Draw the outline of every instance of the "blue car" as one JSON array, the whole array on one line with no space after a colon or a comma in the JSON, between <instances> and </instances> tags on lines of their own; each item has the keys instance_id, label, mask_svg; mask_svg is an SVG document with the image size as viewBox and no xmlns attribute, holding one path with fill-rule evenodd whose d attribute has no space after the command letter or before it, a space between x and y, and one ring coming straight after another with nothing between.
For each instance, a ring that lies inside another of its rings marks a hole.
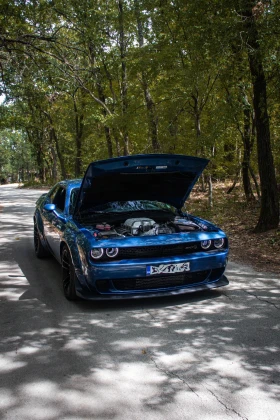
<instances>
[{"instance_id":1,"label":"blue car","mask_svg":"<svg viewBox=\"0 0 280 420\"><path fill-rule=\"evenodd\" d=\"M206 159L188 156L163 154L151 154L121 157L94 162L90 164L82 180L68 180L57 183L48 193L44 194L37 200L34 218L34 244L37 257L42 258L51 254L58 260L62 267L62 284L65 297L71 301L80 298L96 300L149 297L189 293L227 285L228 281L224 274L228 256L228 239L223 231L209 222L182 211L185 202L198 178L208 163Z\"/></svg>"}]
</instances>

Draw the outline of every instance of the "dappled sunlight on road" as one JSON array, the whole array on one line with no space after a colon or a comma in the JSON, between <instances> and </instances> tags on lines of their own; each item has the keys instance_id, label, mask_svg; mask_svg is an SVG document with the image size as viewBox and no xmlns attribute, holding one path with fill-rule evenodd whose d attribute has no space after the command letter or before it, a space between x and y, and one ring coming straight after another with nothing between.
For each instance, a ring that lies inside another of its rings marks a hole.
<instances>
[{"instance_id":1,"label":"dappled sunlight on road","mask_svg":"<svg viewBox=\"0 0 280 420\"><path fill-rule=\"evenodd\" d=\"M165 413L170 404L178 404L186 415L184 408L191 402L196 405L199 400L198 413L206 415L208 403L215 404L217 394L236 408L237 398L241 394L245 406L240 408L241 412L245 410L244 417L259 418L257 414L260 407L258 401L265 394L272 405L277 404L276 393L278 386L272 381L268 384L269 375L275 375L275 368L269 360L267 365L257 366L251 356L261 350L263 356L272 353L276 356L280 346L258 348L256 345L250 348L244 340L237 340L231 329L210 322L195 328L196 324L200 324L199 316L184 321L190 325L188 336L178 328L170 330L170 321L166 321L163 334L144 320L139 320L133 334L122 326L130 317L135 318L138 313L153 310L153 305L146 303L142 308L117 307L112 308L103 306L107 316L114 317L104 331L104 315L93 310L85 319L85 314L73 306L73 313L56 320L57 328L34 329L27 321L22 323L22 333L20 337L14 336L10 330L8 344L10 348L0 360L0 371L2 376L16 370L21 373L12 388L13 392L7 387L1 390L2 402L15 418L20 411L22 420L33 418L57 419L65 418L71 414L90 420L92 411L96 413L97 418L120 418L124 415L137 419L130 410L137 412L142 409L156 410L155 417L151 410L150 419L157 418L157 413ZM44 314L44 307L33 302L33 312L39 316ZM206 339L205 332L210 326L216 333L210 341ZM161 316L167 315L171 307L169 302L166 309L161 307ZM40 408L49 406L53 408L39 416ZM126 394L132 392L135 397L133 402L126 400ZM88 322L92 318L95 331L88 329ZM34 412L27 412L31 400ZM182 320L173 321L179 328ZM224 338L231 338L229 345L224 342ZM189 412L198 415L190 406ZM34 373L29 373L32 364ZM196 305L201 303L198 298ZM240 317L239 322L245 321Z\"/></svg>"},{"instance_id":2,"label":"dappled sunlight on road","mask_svg":"<svg viewBox=\"0 0 280 420\"><path fill-rule=\"evenodd\" d=\"M52 258L40 261L35 258L33 250L32 212L25 206L23 218L15 212L9 222L5 207L0 216L4 223L1 227L1 242L3 257L0 263L0 320L1 324L0 389L0 408L3 420L46 420L77 419L81 420L104 419L154 420L161 419L180 420L193 419L222 420L226 418L250 420L276 420L275 414L279 409L280 375L279 356L280 352L279 333L280 328L279 305L280 296L279 277L257 273L252 270L230 263L227 272L231 284L223 289L167 298L114 302L67 302L62 295L59 265Z\"/></svg>"},{"instance_id":3,"label":"dappled sunlight on road","mask_svg":"<svg viewBox=\"0 0 280 420\"><path fill-rule=\"evenodd\" d=\"M32 228L33 226L32 213L34 209L35 203L38 197L43 191L33 191L31 194L30 190L23 190L17 189L11 190L11 185L5 185L1 186L1 191L12 191L6 196L2 194L0 204L1 204L0 215L1 227L2 233L0 237L0 248L7 245L7 243L12 243L16 240L19 240L24 237L30 237L33 233ZM8 208L13 208L13 213L11 217L11 211L7 211Z\"/></svg>"},{"instance_id":4,"label":"dappled sunlight on road","mask_svg":"<svg viewBox=\"0 0 280 420\"><path fill-rule=\"evenodd\" d=\"M10 261L0 261L0 301L5 300L18 300L23 293L29 288L29 284L25 276L20 268L17 263Z\"/></svg>"},{"instance_id":5,"label":"dappled sunlight on road","mask_svg":"<svg viewBox=\"0 0 280 420\"><path fill-rule=\"evenodd\" d=\"M15 360L16 357L17 356L12 353L8 353L4 355L0 355L0 372L3 373L10 372L13 370L15 370L22 367L26 365L24 362L19 362Z\"/></svg>"},{"instance_id":6,"label":"dappled sunlight on road","mask_svg":"<svg viewBox=\"0 0 280 420\"><path fill-rule=\"evenodd\" d=\"M10 329L6 332L8 351L4 353L0 363L1 376L18 370L12 393L9 387L3 388L5 406L15 418L20 409L22 419L38 418L38 408L50 405L52 409L39 418L52 419L65 418L71 414L89 420L94 409L97 418L120 418L124 415L137 419L130 410L137 412L142 408L154 410L163 414L170 404L178 404L186 415L184 409L190 402L199 403L198 412L206 414L208 404L215 404L217 394L236 410L237 396L242 395L245 407L239 407L245 418L251 415L255 420L259 408L258 401L265 394L272 406L277 404L277 386L269 379L275 377L279 345L275 338L274 346L264 347L255 344L261 335L265 338L264 330L258 324L258 336L253 332L240 337L240 324L244 325L245 313L235 315L235 328L227 326L232 316L221 311L220 320L215 318L217 311L217 303L197 298L193 301L178 302L174 299L165 305L147 302L139 308L123 305L99 305L97 311L82 311L83 303L62 315L53 312L56 328L50 328L48 319L41 322L46 324L40 329L34 328L31 320L22 320L22 331L20 336L14 336ZM144 313L153 320L156 309L154 305L159 309L157 317L162 318L162 330L158 330L147 318L140 317L132 330L128 326L130 318L135 320ZM199 314L198 308L202 302L216 308L212 312L214 318L203 322L204 315ZM47 306L29 301L34 316L43 317ZM253 354L263 356L262 366L255 364ZM179 311L178 320L168 314L175 308ZM196 305L197 316L186 317ZM126 392L135 395L133 402L126 399ZM266 356L275 354L275 365L270 357L264 364ZM31 401L34 411L34 417L27 409ZM198 415L190 406L189 412ZM209 328L214 331L206 337ZM254 390L254 400L250 393Z\"/></svg>"}]
</instances>

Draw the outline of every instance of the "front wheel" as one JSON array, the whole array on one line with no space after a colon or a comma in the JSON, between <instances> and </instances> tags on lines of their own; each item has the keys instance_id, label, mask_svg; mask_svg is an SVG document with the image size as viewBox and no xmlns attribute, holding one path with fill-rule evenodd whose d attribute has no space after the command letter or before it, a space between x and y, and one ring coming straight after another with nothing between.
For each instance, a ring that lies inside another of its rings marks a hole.
<instances>
[{"instance_id":1,"label":"front wheel","mask_svg":"<svg viewBox=\"0 0 280 420\"><path fill-rule=\"evenodd\" d=\"M36 224L34 224L34 247L37 258L42 258L46 257L50 255L49 251L43 246L41 241L39 232L38 228Z\"/></svg>"},{"instance_id":2,"label":"front wheel","mask_svg":"<svg viewBox=\"0 0 280 420\"><path fill-rule=\"evenodd\" d=\"M65 297L69 300L77 300L78 298L76 292L75 284L76 276L74 265L73 265L70 253L67 247L64 247L62 251L61 262L62 260L62 280L63 290Z\"/></svg>"}]
</instances>

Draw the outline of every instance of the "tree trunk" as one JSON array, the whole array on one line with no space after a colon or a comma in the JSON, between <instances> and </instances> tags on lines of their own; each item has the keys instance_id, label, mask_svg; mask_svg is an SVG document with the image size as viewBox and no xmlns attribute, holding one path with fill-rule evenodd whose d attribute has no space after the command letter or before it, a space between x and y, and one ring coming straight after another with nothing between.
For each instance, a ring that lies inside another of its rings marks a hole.
<instances>
[{"instance_id":1,"label":"tree trunk","mask_svg":"<svg viewBox=\"0 0 280 420\"><path fill-rule=\"evenodd\" d=\"M243 186L246 199L248 202L255 200L255 199L251 185L249 173L250 159L252 150L252 146L251 135L252 137L251 128L251 113L249 108L245 107L243 111L244 117L244 129L242 139L243 137L243 153L242 170L242 174Z\"/></svg>"},{"instance_id":2,"label":"tree trunk","mask_svg":"<svg viewBox=\"0 0 280 420\"><path fill-rule=\"evenodd\" d=\"M156 107L151 95L149 87L148 80L146 72L143 69L141 72L142 84L146 105L148 118L149 136L152 146L154 152L158 152L160 150L160 146L158 140L158 118L156 112ZM142 48L144 45L143 26L141 18L139 4L138 0L134 0L134 6L137 23L137 35L139 47Z\"/></svg>"},{"instance_id":3,"label":"tree trunk","mask_svg":"<svg viewBox=\"0 0 280 420\"><path fill-rule=\"evenodd\" d=\"M52 179L54 183L56 183L58 179L57 168L57 159L54 147L52 145L50 148L52 159Z\"/></svg>"},{"instance_id":4,"label":"tree trunk","mask_svg":"<svg viewBox=\"0 0 280 420\"><path fill-rule=\"evenodd\" d=\"M55 131L53 127L52 130L52 135L55 143L56 151L60 165L62 179L66 179L66 172L64 160L64 156L62 154L58 139Z\"/></svg>"},{"instance_id":5,"label":"tree trunk","mask_svg":"<svg viewBox=\"0 0 280 420\"><path fill-rule=\"evenodd\" d=\"M273 228L277 228L279 223L279 204L277 186L270 137L270 127L267 106L266 80L263 67L258 34L254 13L255 1L245 1L246 6L243 13L244 19L244 24L247 31L248 39L248 53L249 63L252 80L254 97L253 100L256 122L257 149L258 153L258 160L261 189L261 207L259 219L255 229L256 232L262 232Z\"/></svg>"},{"instance_id":6,"label":"tree trunk","mask_svg":"<svg viewBox=\"0 0 280 420\"><path fill-rule=\"evenodd\" d=\"M251 166L249 166L249 170L252 178L254 182L258 198L258 201L262 200L261 199L261 195L257 179Z\"/></svg>"},{"instance_id":7,"label":"tree trunk","mask_svg":"<svg viewBox=\"0 0 280 420\"><path fill-rule=\"evenodd\" d=\"M230 194L234 189L239 179L240 175L240 170L238 166L238 169L236 171L235 177L233 182L231 186L228 188L227 193L228 194Z\"/></svg>"},{"instance_id":8,"label":"tree trunk","mask_svg":"<svg viewBox=\"0 0 280 420\"><path fill-rule=\"evenodd\" d=\"M171 141L171 143L169 147L169 153L173 154L174 153L176 152L176 148L178 139L178 119L176 116L174 119L170 121L168 127L170 135Z\"/></svg>"},{"instance_id":9,"label":"tree trunk","mask_svg":"<svg viewBox=\"0 0 280 420\"><path fill-rule=\"evenodd\" d=\"M201 156L201 146L200 142L201 132L201 110L199 104L199 94L197 89L196 93L191 96L193 100L193 105L190 104L192 109L191 115L192 114L194 118L197 143L196 141L196 154L197 156Z\"/></svg>"},{"instance_id":10,"label":"tree trunk","mask_svg":"<svg viewBox=\"0 0 280 420\"><path fill-rule=\"evenodd\" d=\"M123 122L122 133L124 145L123 143L123 152L124 156L129 155L129 137L127 127L125 120L127 118L128 102L127 90L128 90L127 78L126 57L126 43L124 31L124 19L123 4L123 0L118 0L119 18L119 45L121 57L121 92L122 110Z\"/></svg>"},{"instance_id":11,"label":"tree trunk","mask_svg":"<svg viewBox=\"0 0 280 420\"><path fill-rule=\"evenodd\" d=\"M88 49L89 47L89 55L91 63L93 73L95 74L96 84L98 93L98 97L101 103L106 103L106 99L103 86L103 80L102 75L100 69L96 63L96 51L95 46L93 42L89 42ZM109 159L113 157L113 148L111 136L111 131L109 127L104 123L104 131L107 147L108 155ZM104 117L104 121L106 118L109 115L107 107L102 107L102 113ZM111 78L106 70L106 66L103 66L107 74L110 85L111 85Z\"/></svg>"},{"instance_id":12,"label":"tree trunk","mask_svg":"<svg viewBox=\"0 0 280 420\"><path fill-rule=\"evenodd\" d=\"M84 124L84 115L79 113L78 110L76 102L75 97L73 97L73 101L75 116L75 140L76 146L75 167L75 177L80 177L82 173L82 140Z\"/></svg>"},{"instance_id":13,"label":"tree trunk","mask_svg":"<svg viewBox=\"0 0 280 420\"><path fill-rule=\"evenodd\" d=\"M208 194L208 202L209 208L213 208L213 192L212 179L210 174L208 177L208 185L209 189Z\"/></svg>"},{"instance_id":14,"label":"tree trunk","mask_svg":"<svg viewBox=\"0 0 280 420\"><path fill-rule=\"evenodd\" d=\"M33 146L35 150L36 155L35 155L37 167L37 173L36 175L43 184L46 180L45 175L45 163L43 147L43 135L40 131L36 130L32 133L27 129L26 131L28 138L30 142Z\"/></svg>"},{"instance_id":15,"label":"tree trunk","mask_svg":"<svg viewBox=\"0 0 280 420\"><path fill-rule=\"evenodd\" d=\"M57 156L60 164L61 174L62 178L66 180L66 171L65 167L64 158L62 154L55 128L54 127L53 120L50 113L45 111L44 112L44 113L47 117L49 121L50 125L50 135L49 133L50 138L50 142L51 146L54 142ZM54 155L54 151L52 151L53 159L56 159L56 156ZM57 178L57 174L53 177Z\"/></svg>"},{"instance_id":16,"label":"tree trunk","mask_svg":"<svg viewBox=\"0 0 280 420\"><path fill-rule=\"evenodd\" d=\"M243 186L244 191L247 203L255 199L251 185L250 178L250 170L249 172L251 154L253 146L253 140L255 136L254 129L254 118L252 124L251 123L252 112L251 105L248 100L242 75L238 80L238 85L240 88L240 97L239 101L243 108L243 128L240 127L238 118L236 117L238 131L240 132L243 145L243 155L241 167ZM236 153L231 146L225 144L224 149L226 153L226 159L230 162L234 161ZM241 61L238 54L239 50L232 44L232 48L237 57L236 60L238 65L238 69L241 75L242 73ZM229 195L235 187L239 177L239 167L232 185L227 192ZM229 104L231 105L234 113L234 107L231 100L231 96L228 88L226 88Z\"/></svg>"},{"instance_id":17,"label":"tree trunk","mask_svg":"<svg viewBox=\"0 0 280 420\"><path fill-rule=\"evenodd\" d=\"M101 75L99 67L96 71L96 81L99 99L104 103L106 103L106 101ZM108 153L108 157L111 158L113 157L113 148L111 134L110 128L105 124L104 126L104 130L107 146ZM104 117L105 120L108 115L108 114L105 108L102 108L102 113Z\"/></svg>"},{"instance_id":18,"label":"tree trunk","mask_svg":"<svg viewBox=\"0 0 280 420\"><path fill-rule=\"evenodd\" d=\"M115 141L116 146L116 150L118 158L120 155L121 157L121 146L119 136L117 130L113 128L112 130L113 132L113 137Z\"/></svg>"},{"instance_id":19,"label":"tree trunk","mask_svg":"<svg viewBox=\"0 0 280 420\"><path fill-rule=\"evenodd\" d=\"M113 157L113 146L112 141L110 128L105 124L104 127L104 131L107 145L108 157L111 158ZM99 95L99 99L101 99L105 104L105 97L102 85L99 83L97 84ZM106 118L107 114L107 112L103 107L102 112L104 117Z\"/></svg>"},{"instance_id":20,"label":"tree trunk","mask_svg":"<svg viewBox=\"0 0 280 420\"><path fill-rule=\"evenodd\" d=\"M43 183L45 183L46 179L45 172L44 158L43 155L42 146L39 144L36 149L36 158L38 170L38 176L39 180Z\"/></svg>"},{"instance_id":21,"label":"tree trunk","mask_svg":"<svg viewBox=\"0 0 280 420\"><path fill-rule=\"evenodd\" d=\"M146 75L142 72L142 84L144 92L146 105L147 109L148 119L149 132L149 136L151 140L152 147L154 152L158 152L160 150L160 146L158 140L158 119L156 113L156 108L150 93L148 86Z\"/></svg>"}]
</instances>

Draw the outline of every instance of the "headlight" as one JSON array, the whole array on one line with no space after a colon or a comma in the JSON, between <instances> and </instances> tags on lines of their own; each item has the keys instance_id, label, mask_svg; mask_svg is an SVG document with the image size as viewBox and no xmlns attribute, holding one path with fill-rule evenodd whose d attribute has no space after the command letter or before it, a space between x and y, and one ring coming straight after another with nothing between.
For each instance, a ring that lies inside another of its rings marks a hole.
<instances>
[{"instance_id":1,"label":"headlight","mask_svg":"<svg viewBox=\"0 0 280 420\"><path fill-rule=\"evenodd\" d=\"M209 249L211 246L211 240L203 240L205 241L201 241L201 248L205 250Z\"/></svg>"},{"instance_id":2,"label":"headlight","mask_svg":"<svg viewBox=\"0 0 280 420\"><path fill-rule=\"evenodd\" d=\"M105 251L101 248L93 248L90 253L92 258L95 259L99 259L103 256L104 252Z\"/></svg>"},{"instance_id":3,"label":"headlight","mask_svg":"<svg viewBox=\"0 0 280 420\"><path fill-rule=\"evenodd\" d=\"M116 257L119 251L118 248L107 248L106 250L106 254L109 258L113 258Z\"/></svg>"},{"instance_id":4,"label":"headlight","mask_svg":"<svg viewBox=\"0 0 280 420\"><path fill-rule=\"evenodd\" d=\"M214 240L214 244L215 248L219 248L218 249L223 247L225 240L224 242L224 238L221 238Z\"/></svg>"}]
</instances>

